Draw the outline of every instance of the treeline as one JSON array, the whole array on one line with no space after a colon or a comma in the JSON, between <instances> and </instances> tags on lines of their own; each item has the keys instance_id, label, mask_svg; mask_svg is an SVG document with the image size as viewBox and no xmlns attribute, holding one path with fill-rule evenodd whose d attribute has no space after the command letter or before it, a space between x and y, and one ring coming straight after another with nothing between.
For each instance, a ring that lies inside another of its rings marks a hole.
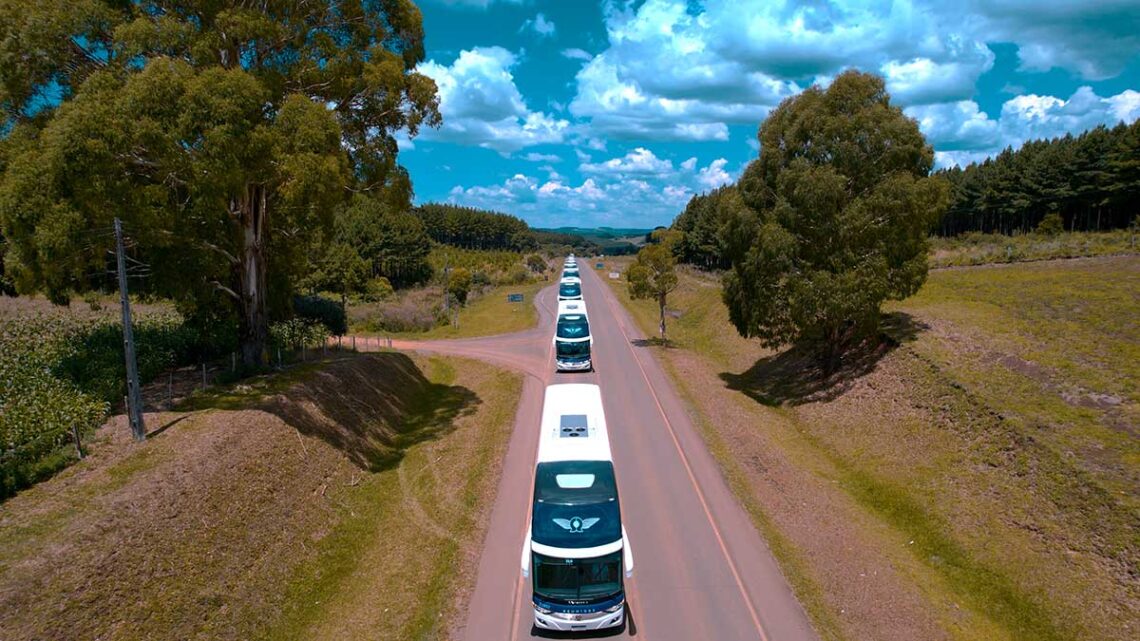
<instances>
[{"instance_id":1,"label":"treeline","mask_svg":"<svg viewBox=\"0 0 1140 641\"><path fill-rule=\"evenodd\" d=\"M438 243L464 249L527 252L546 249L553 253L571 250L580 254L601 253L602 247L578 234L533 229L525 221L509 214L443 203L428 203L415 208L414 213L423 223L432 240Z\"/></svg>"},{"instance_id":2,"label":"treeline","mask_svg":"<svg viewBox=\"0 0 1140 641\"><path fill-rule=\"evenodd\" d=\"M982 162L934 172L951 184L951 204L933 232L943 237L971 231L1008 234L1033 231L1047 214L1056 213L1062 217L1065 231L1096 231L1124 228L1140 213L1140 120L1129 125L1119 124L1111 129L1102 125L1076 136L1030 141L1017 150L1007 148L995 157Z\"/></svg>"},{"instance_id":3,"label":"treeline","mask_svg":"<svg viewBox=\"0 0 1140 641\"><path fill-rule=\"evenodd\" d=\"M580 235L556 231L540 230L532 230L533 237L541 247L550 249L550 253L561 255L572 251L578 255L586 255L602 253L610 255L614 253Z\"/></svg>"},{"instance_id":4,"label":"treeline","mask_svg":"<svg viewBox=\"0 0 1140 641\"><path fill-rule=\"evenodd\" d=\"M730 212L738 209L741 205L736 185L730 184L718 188L706 194L695 195L673 222L671 229L682 232L682 235L674 247L674 251L679 261L697 266L707 270L728 268L730 264L728 260L721 230L725 223Z\"/></svg>"},{"instance_id":5,"label":"treeline","mask_svg":"<svg viewBox=\"0 0 1140 641\"><path fill-rule=\"evenodd\" d=\"M448 204L429 203L415 208L415 213L422 221L432 239L439 243L467 249L530 251L538 248L538 243L528 224L523 220L507 214Z\"/></svg>"}]
</instances>

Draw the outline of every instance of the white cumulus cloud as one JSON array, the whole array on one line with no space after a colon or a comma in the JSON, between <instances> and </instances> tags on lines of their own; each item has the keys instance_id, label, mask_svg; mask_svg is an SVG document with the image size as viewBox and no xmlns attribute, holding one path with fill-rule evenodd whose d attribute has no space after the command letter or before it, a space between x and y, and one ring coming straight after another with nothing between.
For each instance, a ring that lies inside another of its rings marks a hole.
<instances>
[{"instance_id":1,"label":"white cumulus cloud","mask_svg":"<svg viewBox=\"0 0 1140 641\"><path fill-rule=\"evenodd\" d=\"M425 130L422 135L425 139L476 145L507 153L533 145L562 142L570 127L570 123L543 112L529 110L515 83L511 69L518 61L515 55L501 47L478 47L462 52L449 67L431 61L421 64L416 70L434 79L438 86L443 124L439 130Z\"/></svg>"},{"instance_id":2,"label":"white cumulus cloud","mask_svg":"<svg viewBox=\"0 0 1140 641\"><path fill-rule=\"evenodd\" d=\"M638 147L625 154L597 163L584 162L579 169L586 177L577 183L552 171L544 181L520 173L499 184L465 187L457 184L448 195L449 202L504 211L524 217L534 225L557 226L579 224L586 220L592 224L616 226L649 226L666 223L676 216L694 194L708 191L735 180L739 173L739 167L734 175L727 169L727 159L718 158L701 168L695 156L675 166L671 159L660 157L650 149Z\"/></svg>"},{"instance_id":3,"label":"white cumulus cloud","mask_svg":"<svg viewBox=\"0 0 1140 641\"><path fill-rule=\"evenodd\" d=\"M1100 125L1113 126L1120 122L1130 123L1140 117L1140 93L1130 90L1108 97L1100 97L1089 86L1081 86L1067 99L1047 95L1027 94L1014 97L1004 103L999 116L994 119L981 112L975 102L969 100L946 104L911 107L904 111L917 121L919 126L936 150L936 163L940 166L967 164L998 152L1006 146L1017 147L1028 140L1054 138L1070 133L1076 134Z\"/></svg>"}]
</instances>

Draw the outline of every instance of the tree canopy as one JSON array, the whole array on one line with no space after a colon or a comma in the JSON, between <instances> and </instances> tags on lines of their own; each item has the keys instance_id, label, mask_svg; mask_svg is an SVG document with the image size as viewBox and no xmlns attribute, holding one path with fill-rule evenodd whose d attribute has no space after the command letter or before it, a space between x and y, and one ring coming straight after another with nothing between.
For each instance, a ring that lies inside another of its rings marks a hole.
<instances>
[{"instance_id":1,"label":"tree canopy","mask_svg":"<svg viewBox=\"0 0 1140 641\"><path fill-rule=\"evenodd\" d=\"M1140 120L1129 125L1119 124L1111 129L1102 125L1076 136L1068 135L1054 139L1029 141L1016 150L1007 148L996 156L962 168L956 167L936 172L951 184L950 206L934 230L941 235L953 235L970 231L1009 233L1030 231L1036 228L1046 215L1055 212L1061 217L1064 229L1085 231L1128 227L1140 209Z\"/></svg>"},{"instance_id":2,"label":"tree canopy","mask_svg":"<svg viewBox=\"0 0 1140 641\"><path fill-rule=\"evenodd\" d=\"M662 340L666 339L666 323L665 314L668 294L676 288L679 282L675 269L676 261L674 254L675 248L681 239L681 234L675 231L660 228L650 233L649 238L651 242L640 249L634 261L626 271L628 291L632 299L651 299L658 303L659 311L659 327Z\"/></svg>"},{"instance_id":3,"label":"tree canopy","mask_svg":"<svg viewBox=\"0 0 1140 641\"><path fill-rule=\"evenodd\" d=\"M384 277L397 289L427 281L432 276L432 269L427 259L431 249L431 239L421 219L404 208L390 206L374 198L357 196L338 213L336 224L336 237L338 241L354 248L359 256L368 263L370 277Z\"/></svg>"},{"instance_id":4,"label":"tree canopy","mask_svg":"<svg viewBox=\"0 0 1140 641\"><path fill-rule=\"evenodd\" d=\"M34 3L0 0L0 107L4 112L0 190L0 228L8 243L4 267L20 291L43 290L58 301L90 286L85 275L104 264L110 220L122 217L139 259L151 265L150 290L175 298L186 311L212 309L229 300L239 322L244 362L261 362L270 298L286 301L309 246L332 221L331 213L351 190L407 207L412 189L406 173L397 163L395 131L440 123L435 82L411 70L424 57L421 15L409 0L280 0L258 3L210 0L46 0Z\"/></svg>"},{"instance_id":5,"label":"tree canopy","mask_svg":"<svg viewBox=\"0 0 1140 641\"><path fill-rule=\"evenodd\" d=\"M825 90L815 86L779 105L760 126L761 156L747 167L738 186L744 206L730 211L722 233L725 251L732 268L724 277L724 299L734 325L744 337L758 337L765 346L775 347L802 340L814 341L829 355L847 339L876 329L883 300L905 298L918 290L927 275L927 231L945 207L948 192L943 180L929 177L934 155L914 121L892 104L881 77L849 70L841 75Z\"/></svg>"},{"instance_id":6,"label":"tree canopy","mask_svg":"<svg viewBox=\"0 0 1140 641\"><path fill-rule=\"evenodd\" d=\"M507 214L448 204L428 203L416 208L415 212L422 220L433 240L439 243L468 249L530 251L539 247L528 224L521 219Z\"/></svg>"},{"instance_id":7,"label":"tree canopy","mask_svg":"<svg viewBox=\"0 0 1140 641\"><path fill-rule=\"evenodd\" d=\"M676 247L678 261L699 266L704 269L724 269L729 266L721 230L730 213L744 206L739 193L735 185L725 185L705 194L693 195L683 211L674 221L671 228L683 234Z\"/></svg>"}]
</instances>

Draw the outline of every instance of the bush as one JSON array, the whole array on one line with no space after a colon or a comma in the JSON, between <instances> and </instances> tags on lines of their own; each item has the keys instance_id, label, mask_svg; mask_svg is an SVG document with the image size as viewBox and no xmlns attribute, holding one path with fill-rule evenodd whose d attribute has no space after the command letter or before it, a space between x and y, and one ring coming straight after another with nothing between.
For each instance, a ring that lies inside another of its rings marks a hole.
<instances>
[{"instance_id":1,"label":"bush","mask_svg":"<svg viewBox=\"0 0 1140 641\"><path fill-rule=\"evenodd\" d=\"M472 285L472 274L466 269L461 267L451 271L448 280L447 292L457 300L460 305L465 305Z\"/></svg>"},{"instance_id":2,"label":"bush","mask_svg":"<svg viewBox=\"0 0 1140 641\"><path fill-rule=\"evenodd\" d=\"M501 281L502 284L511 285L519 285L529 281L530 275L526 267L520 265L516 265L510 269Z\"/></svg>"},{"instance_id":3,"label":"bush","mask_svg":"<svg viewBox=\"0 0 1140 641\"><path fill-rule=\"evenodd\" d=\"M344 308L337 301L318 296L296 296L294 300L293 308L297 317L305 321L319 323L326 329L329 334L340 336L347 332L347 318Z\"/></svg>"},{"instance_id":4,"label":"bush","mask_svg":"<svg viewBox=\"0 0 1140 641\"><path fill-rule=\"evenodd\" d=\"M1056 212L1051 212L1044 217L1035 229L1035 233L1047 236L1055 236L1065 231L1063 220L1060 214Z\"/></svg>"},{"instance_id":5,"label":"bush","mask_svg":"<svg viewBox=\"0 0 1140 641\"><path fill-rule=\"evenodd\" d=\"M325 342L329 336L329 332L326 326L320 321L298 317L269 325L269 335L271 346L297 351L307 347L314 347L319 346Z\"/></svg>"},{"instance_id":6,"label":"bush","mask_svg":"<svg viewBox=\"0 0 1140 641\"><path fill-rule=\"evenodd\" d=\"M532 271L536 273L542 273L546 271L547 265L546 261L539 254L529 254L526 259L526 266Z\"/></svg>"},{"instance_id":7,"label":"bush","mask_svg":"<svg viewBox=\"0 0 1140 641\"><path fill-rule=\"evenodd\" d=\"M386 300L394 296L395 290L387 278L383 277L371 279L365 284L363 299L367 302L378 302Z\"/></svg>"},{"instance_id":8,"label":"bush","mask_svg":"<svg viewBox=\"0 0 1140 641\"><path fill-rule=\"evenodd\" d=\"M472 287L480 289L492 285L492 280L483 270L477 270L472 274L471 281Z\"/></svg>"},{"instance_id":9,"label":"bush","mask_svg":"<svg viewBox=\"0 0 1140 641\"><path fill-rule=\"evenodd\" d=\"M442 308L443 293L439 288L433 287L407 291L397 299L377 304L358 306L352 310L352 319L354 327L364 331L383 332L417 332L428 331L446 320Z\"/></svg>"}]
</instances>

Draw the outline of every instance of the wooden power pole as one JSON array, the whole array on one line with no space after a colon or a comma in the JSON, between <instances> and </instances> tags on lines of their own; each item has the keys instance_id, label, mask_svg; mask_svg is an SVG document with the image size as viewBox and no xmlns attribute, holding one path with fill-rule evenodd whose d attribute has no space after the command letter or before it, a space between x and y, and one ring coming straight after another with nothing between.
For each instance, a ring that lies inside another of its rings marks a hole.
<instances>
[{"instance_id":1,"label":"wooden power pole","mask_svg":"<svg viewBox=\"0 0 1140 641\"><path fill-rule=\"evenodd\" d=\"M132 323L127 285L124 248L121 221L117 217L113 220L116 245L117 271L121 305L127 381L127 406L128 418L135 441L145 441L146 431L143 417Z\"/></svg>"}]
</instances>

